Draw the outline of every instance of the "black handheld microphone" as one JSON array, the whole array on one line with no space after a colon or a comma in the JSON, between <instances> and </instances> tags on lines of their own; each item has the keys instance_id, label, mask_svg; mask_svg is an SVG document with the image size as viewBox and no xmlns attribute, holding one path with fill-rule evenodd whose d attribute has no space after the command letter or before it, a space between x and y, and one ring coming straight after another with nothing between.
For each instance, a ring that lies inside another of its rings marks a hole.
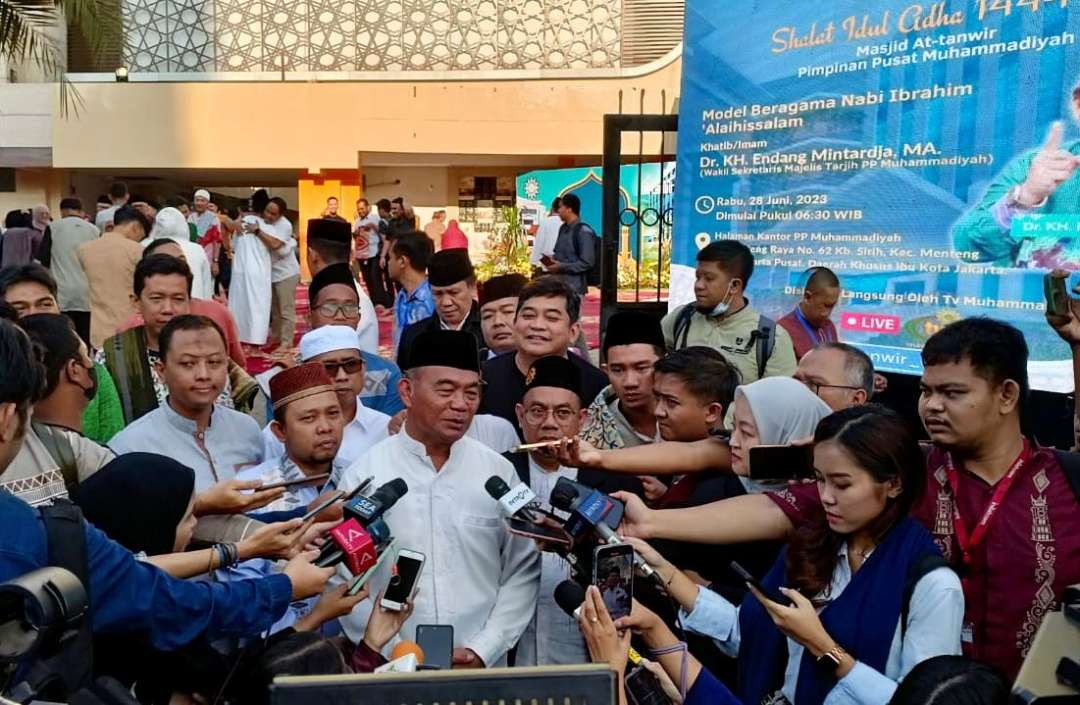
<instances>
[{"instance_id":1,"label":"black handheld microphone","mask_svg":"<svg viewBox=\"0 0 1080 705\"><path fill-rule=\"evenodd\" d=\"M352 532L361 527L366 529L375 543L384 546L389 537L389 531L381 520L382 515L407 493L408 487L404 480L397 478L379 487L370 497L356 496L342 508L346 519L331 531L331 539L326 542L315 562L317 567L329 567L342 561L350 552L350 548L338 541L339 535L333 532L351 522Z\"/></svg>"},{"instance_id":2,"label":"black handheld microphone","mask_svg":"<svg viewBox=\"0 0 1080 705\"><path fill-rule=\"evenodd\" d=\"M597 534L604 543L613 545L623 543L608 524L606 520L615 508L617 501L594 489L584 495L576 494L577 490L569 485L561 486L557 483L551 494L551 502L554 507L572 513L566 524L566 530L571 536L578 538L591 530ZM634 564L643 575L653 580L663 589L663 582L652 567L634 552Z\"/></svg>"},{"instance_id":3,"label":"black handheld microphone","mask_svg":"<svg viewBox=\"0 0 1080 705\"><path fill-rule=\"evenodd\" d=\"M543 517L539 512L534 509L537 497L525 483L519 483L512 490L500 476L493 475L486 481L484 486L489 495L498 502L506 516L517 518L536 523L540 522Z\"/></svg>"}]
</instances>

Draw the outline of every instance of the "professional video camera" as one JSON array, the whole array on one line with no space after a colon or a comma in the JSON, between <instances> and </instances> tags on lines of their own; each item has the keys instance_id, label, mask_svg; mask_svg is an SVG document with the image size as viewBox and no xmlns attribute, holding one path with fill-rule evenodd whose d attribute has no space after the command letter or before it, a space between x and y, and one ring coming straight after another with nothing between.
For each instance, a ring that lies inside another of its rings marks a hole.
<instances>
[{"instance_id":1,"label":"professional video camera","mask_svg":"<svg viewBox=\"0 0 1080 705\"><path fill-rule=\"evenodd\" d=\"M1012 697L1014 703L1026 705L1053 705L1080 702L1080 583L1066 588L1063 597L1061 611L1046 614L1013 686Z\"/></svg>"}]
</instances>

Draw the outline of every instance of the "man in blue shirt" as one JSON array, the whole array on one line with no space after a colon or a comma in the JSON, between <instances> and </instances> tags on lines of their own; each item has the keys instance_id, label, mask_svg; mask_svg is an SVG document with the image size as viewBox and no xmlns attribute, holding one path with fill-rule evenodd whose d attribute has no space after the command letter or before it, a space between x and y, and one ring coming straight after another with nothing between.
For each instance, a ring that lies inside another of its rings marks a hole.
<instances>
[{"instance_id":1,"label":"man in blue shirt","mask_svg":"<svg viewBox=\"0 0 1080 705\"><path fill-rule=\"evenodd\" d=\"M403 235L394 240L388 262L388 267L391 278L400 285L395 302L394 346L396 355L401 338L402 332L410 325L430 317L435 311L435 301L427 275L428 264L433 255L433 242L423 233L416 232Z\"/></svg>"},{"instance_id":2,"label":"man in blue shirt","mask_svg":"<svg viewBox=\"0 0 1080 705\"><path fill-rule=\"evenodd\" d=\"M266 629L284 613L290 601L320 594L333 569L318 569L310 563L313 554L304 554L292 560L281 574L260 579L223 583L175 580L149 563L137 561L132 554L88 524L84 524L89 582L90 626L95 634L136 631L144 633L153 647L166 652L180 647L203 635L211 638L252 636ZM0 474L9 464L22 444L34 402L42 387L43 368L36 362L28 337L12 323L0 319ZM49 565L49 547L40 513L7 492L0 493L0 583Z\"/></svg>"}]
</instances>

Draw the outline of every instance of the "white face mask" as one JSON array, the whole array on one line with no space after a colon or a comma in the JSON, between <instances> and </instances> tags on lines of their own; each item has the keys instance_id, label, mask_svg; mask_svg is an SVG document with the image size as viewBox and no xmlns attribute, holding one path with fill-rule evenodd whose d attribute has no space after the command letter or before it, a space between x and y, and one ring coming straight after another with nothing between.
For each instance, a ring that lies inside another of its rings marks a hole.
<instances>
[{"instance_id":1,"label":"white face mask","mask_svg":"<svg viewBox=\"0 0 1080 705\"><path fill-rule=\"evenodd\" d=\"M724 297L707 315L710 317L718 317L722 316L728 312L732 295L731 291L734 280L731 280Z\"/></svg>"}]
</instances>

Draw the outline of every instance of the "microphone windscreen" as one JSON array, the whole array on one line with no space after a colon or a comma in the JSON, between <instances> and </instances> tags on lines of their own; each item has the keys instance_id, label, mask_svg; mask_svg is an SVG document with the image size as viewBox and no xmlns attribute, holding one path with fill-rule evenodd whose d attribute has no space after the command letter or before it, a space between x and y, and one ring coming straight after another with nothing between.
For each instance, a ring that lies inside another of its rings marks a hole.
<instances>
[{"instance_id":1,"label":"microphone windscreen","mask_svg":"<svg viewBox=\"0 0 1080 705\"><path fill-rule=\"evenodd\" d=\"M579 584L571 580L565 580L558 585L554 592L554 598L556 603L569 615L573 617L575 612L585 600L585 588Z\"/></svg>"},{"instance_id":2,"label":"microphone windscreen","mask_svg":"<svg viewBox=\"0 0 1080 705\"><path fill-rule=\"evenodd\" d=\"M376 492L380 497L388 509L399 499L408 492L408 487L405 481L399 477L381 486Z\"/></svg>"},{"instance_id":3,"label":"microphone windscreen","mask_svg":"<svg viewBox=\"0 0 1080 705\"><path fill-rule=\"evenodd\" d=\"M549 500L552 506L563 511L571 511L575 500L578 496L576 490L571 486L557 484L550 494Z\"/></svg>"},{"instance_id":4,"label":"microphone windscreen","mask_svg":"<svg viewBox=\"0 0 1080 705\"><path fill-rule=\"evenodd\" d=\"M395 645L391 653L391 661L407 655L412 654L416 656L418 664L424 664L424 653L420 646L414 641L404 640Z\"/></svg>"},{"instance_id":5,"label":"microphone windscreen","mask_svg":"<svg viewBox=\"0 0 1080 705\"><path fill-rule=\"evenodd\" d=\"M502 478L496 475L489 478L484 485L485 489L493 499L498 500L510 492L510 488Z\"/></svg>"}]
</instances>

